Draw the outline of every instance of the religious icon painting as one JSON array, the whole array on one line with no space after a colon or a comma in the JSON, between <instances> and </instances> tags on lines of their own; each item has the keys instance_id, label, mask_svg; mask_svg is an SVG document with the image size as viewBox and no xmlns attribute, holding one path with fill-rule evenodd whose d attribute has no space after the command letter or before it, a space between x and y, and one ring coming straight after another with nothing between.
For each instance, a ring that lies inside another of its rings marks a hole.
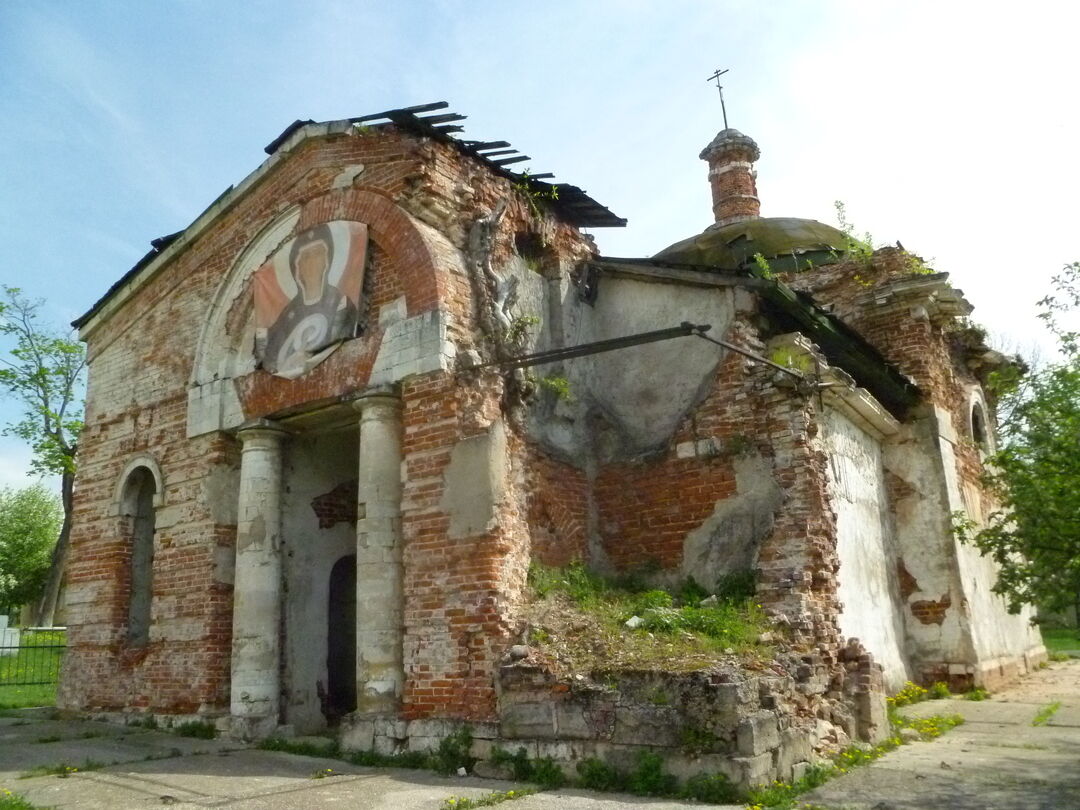
<instances>
[{"instance_id":1,"label":"religious icon painting","mask_svg":"<svg viewBox=\"0 0 1080 810\"><path fill-rule=\"evenodd\" d=\"M295 379L324 361L343 341L355 337L367 249L368 230L366 224L350 221L333 221L312 227L278 248L254 274L255 354L262 368L278 376Z\"/></svg>"}]
</instances>

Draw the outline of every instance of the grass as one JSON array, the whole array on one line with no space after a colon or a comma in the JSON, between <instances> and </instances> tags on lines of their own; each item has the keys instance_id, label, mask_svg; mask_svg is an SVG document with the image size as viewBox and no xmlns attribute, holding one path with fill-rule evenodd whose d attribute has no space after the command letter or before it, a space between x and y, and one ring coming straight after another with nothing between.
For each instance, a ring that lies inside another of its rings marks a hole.
<instances>
[{"instance_id":1,"label":"grass","mask_svg":"<svg viewBox=\"0 0 1080 810\"><path fill-rule=\"evenodd\" d=\"M1061 704L1060 701L1055 701L1039 709L1032 721L1032 726L1041 726L1046 724L1060 708Z\"/></svg>"},{"instance_id":2,"label":"grass","mask_svg":"<svg viewBox=\"0 0 1080 810\"><path fill-rule=\"evenodd\" d=\"M6 789L0 789L0 810L38 810L38 806L31 803L23 797Z\"/></svg>"},{"instance_id":3,"label":"grass","mask_svg":"<svg viewBox=\"0 0 1080 810\"><path fill-rule=\"evenodd\" d=\"M533 595L529 616L531 626L530 641L571 671L580 672L644 669L690 672L714 665L721 654L760 658L771 657L772 649L758 640L762 634L772 630L761 608L747 595L753 591L753 582L717 583L717 600L703 607L700 602L710 594L690 579L673 591L650 589L640 576L604 577L590 571L578 562L562 569L533 565L528 576ZM636 627L627 627L626 622L635 616Z\"/></svg>"},{"instance_id":4,"label":"grass","mask_svg":"<svg viewBox=\"0 0 1080 810\"><path fill-rule=\"evenodd\" d=\"M55 647L65 645L66 631L48 631L46 632L23 632L20 642L20 648L16 655L8 655L0 656L0 685L13 685L20 681L33 680L45 680L55 682L58 678L63 649Z\"/></svg>"},{"instance_id":5,"label":"grass","mask_svg":"<svg viewBox=\"0 0 1080 810\"><path fill-rule=\"evenodd\" d=\"M48 648L65 644L66 634L63 630L43 632L27 632L22 635L19 652L12 656L0 656L0 710L55 705L57 682L63 650ZM28 685L19 682L29 680L45 680L49 683Z\"/></svg>"},{"instance_id":6,"label":"grass","mask_svg":"<svg viewBox=\"0 0 1080 810\"><path fill-rule=\"evenodd\" d=\"M1052 660L1067 660L1067 657L1080 657L1080 628L1043 628L1042 633L1044 644L1051 656ZM1066 656L1065 659L1059 656Z\"/></svg>"},{"instance_id":7,"label":"grass","mask_svg":"<svg viewBox=\"0 0 1080 810\"><path fill-rule=\"evenodd\" d=\"M56 693L57 685L53 683L40 685L0 685L0 710L46 706L54 706L56 702Z\"/></svg>"}]
</instances>

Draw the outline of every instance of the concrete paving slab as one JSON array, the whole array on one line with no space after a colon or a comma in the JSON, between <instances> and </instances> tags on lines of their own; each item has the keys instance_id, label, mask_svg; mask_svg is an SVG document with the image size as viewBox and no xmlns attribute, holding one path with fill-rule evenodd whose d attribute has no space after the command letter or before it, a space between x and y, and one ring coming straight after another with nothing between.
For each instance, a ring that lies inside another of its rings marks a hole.
<instances>
[{"instance_id":1,"label":"concrete paving slab","mask_svg":"<svg viewBox=\"0 0 1080 810\"><path fill-rule=\"evenodd\" d=\"M87 762L104 765L183 756L248 747L230 740L208 740L185 737L165 732L93 721L75 720L17 720L0 725L0 784L34 769L66 765L83 768Z\"/></svg>"},{"instance_id":2,"label":"concrete paving slab","mask_svg":"<svg viewBox=\"0 0 1080 810\"><path fill-rule=\"evenodd\" d=\"M871 765L853 770L802 798L821 807L860 810L1080 810L1080 725L1073 724L1080 709L1080 661L1054 665L1034 674L1020 684L984 701L936 700L904 708L904 714L923 717L935 714L962 714L967 722L936 740L901 747ZM1039 726L1031 725L1038 709L1056 700L1063 704L1048 724Z\"/></svg>"},{"instance_id":3,"label":"concrete paving slab","mask_svg":"<svg viewBox=\"0 0 1080 810\"><path fill-rule=\"evenodd\" d=\"M291 808L347 807L377 810L437 810L449 796L481 797L493 791L521 788L513 783L472 778L442 777L420 771L362 768L331 759L304 757L284 753L252 750L135 763L65 777L39 777L11 786L36 804L63 809L107 810L167 805L178 808L230 807L239 810L284 810ZM688 804L618 795L597 795L579 790L542 793L514 803L521 810L607 810L639 806L653 810L682 810ZM322 776L329 769L334 775Z\"/></svg>"}]
</instances>

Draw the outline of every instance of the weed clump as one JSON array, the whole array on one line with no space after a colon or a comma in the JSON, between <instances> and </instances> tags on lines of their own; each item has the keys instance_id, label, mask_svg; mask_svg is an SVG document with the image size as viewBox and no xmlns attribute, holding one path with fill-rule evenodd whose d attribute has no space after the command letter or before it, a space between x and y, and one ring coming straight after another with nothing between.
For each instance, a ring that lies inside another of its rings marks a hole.
<instances>
[{"instance_id":1,"label":"weed clump","mask_svg":"<svg viewBox=\"0 0 1080 810\"><path fill-rule=\"evenodd\" d=\"M734 803L742 800L742 794L730 781L724 774L718 773L714 774L701 774L691 777L679 792L679 797L708 803L719 804Z\"/></svg>"},{"instance_id":2,"label":"weed clump","mask_svg":"<svg viewBox=\"0 0 1080 810\"><path fill-rule=\"evenodd\" d=\"M951 691L946 683L939 681L933 684L930 688L930 697L934 699L943 699L951 697Z\"/></svg>"},{"instance_id":3,"label":"weed clump","mask_svg":"<svg viewBox=\"0 0 1080 810\"><path fill-rule=\"evenodd\" d=\"M608 578L592 572L579 562L559 569L532 564L528 577L535 599L530 640L566 659L573 670L633 668L658 668L690 671L714 664L718 653L752 656L767 652L759 638L771 628L761 607L753 602L754 573L743 572L721 581L717 593L711 595L691 578L670 591L649 586L643 573Z\"/></svg>"},{"instance_id":4,"label":"weed clump","mask_svg":"<svg viewBox=\"0 0 1080 810\"><path fill-rule=\"evenodd\" d=\"M173 730L177 735L182 736L201 739L214 739L217 734L216 728L212 723L204 721L189 721L177 725Z\"/></svg>"},{"instance_id":5,"label":"weed clump","mask_svg":"<svg viewBox=\"0 0 1080 810\"><path fill-rule=\"evenodd\" d=\"M534 789L517 789L506 791L495 791L479 798L459 797L451 797L444 800L441 806L441 810L470 810L474 808L494 806L501 803L527 797L536 793Z\"/></svg>"},{"instance_id":6,"label":"weed clump","mask_svg":"<svg viewBox=\"0 0 1080 810\"><path fill-rule=\"evenodd\" d=\"M563 786L567 781L566 776L559 765L550 757L530 759L524 747L520 747L515 753L511 754L504 749L495 746L491 753L491 761L498 765L510 768L516 780L532 782L538 785L543 789L553 789Z\"/></svg>"},{"instance_id":7,"label":"weed clump","mask_svg":"<svg viewBox=\"0 0 1080 810\"><path fill-rule=\"evenodd\" d=\"M438 747L432 756L431 768L441 774L447 775L455 773L460 767L470 771L475 763L475 758L471 756L472 736L471 730L466 726L462 726L441 740Z\"/></svg>"}]
</instances>

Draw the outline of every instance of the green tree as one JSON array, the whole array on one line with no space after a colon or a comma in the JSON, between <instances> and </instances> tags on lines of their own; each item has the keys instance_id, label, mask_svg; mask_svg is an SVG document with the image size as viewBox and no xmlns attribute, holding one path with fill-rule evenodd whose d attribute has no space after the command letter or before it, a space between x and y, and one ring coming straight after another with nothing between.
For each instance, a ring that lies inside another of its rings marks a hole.
<instances>
[{"instance_id":1,"label":"green tree","mask_svg":"<svg viewBox=\"0 0 1080 810\"><path fill-rule=\"evenodd\" d=\"M63 519L63 511L58 497L41 483L19 490L7 488L0 489L0 607L12 608L38 600L46 581L51 563L51 551L56 541Z\"/></svg>"},{"instance_id":2,"label":"green tree","mask_svg":"<svg viewBox=\"0 0 1080 810\"><path fill-rule=\"evenodd\" d=\"M1040 317L1057 340L1060 356L1020 377L1013 370L990 380L990 391L1001 399L1000 413L1002 446L987 459L985 482L1000 500L1000 507L989 515L985 526L979 527L966 518L959 518L955 527L960 536L994 559L1001 570L993 590L1006 598L1011 612L1018 612L1024 603L1034 603L1055 613L1074 605L1080 613L1080 329L1068 323L1080 313L1080 263L1072 263L1054 279L1054 292L1039 302Z\"/></svg>"},{"instance_id":3,"label":"green tree","mask_svg":"<svg viewBox=\"0 0 1080 810\"><path fill-rule=\"evenodd\" d=\"M71 526L73 485L76 468L77 439L82 427L82 375L85 365L85 348L72 334L59 332L40 321L40 311L43 301L26 299L18 288L4 286L0 309L0 335L6 336L13 346L0 358L0 389L23 405L21 417L7 426L3 431L29 443L34 453L31 470L38 473L59 475L60 479L63 521L53 549L50 570L33 620L38 624L52 624L66 560Z\"/></svg>"}]
</instances>

